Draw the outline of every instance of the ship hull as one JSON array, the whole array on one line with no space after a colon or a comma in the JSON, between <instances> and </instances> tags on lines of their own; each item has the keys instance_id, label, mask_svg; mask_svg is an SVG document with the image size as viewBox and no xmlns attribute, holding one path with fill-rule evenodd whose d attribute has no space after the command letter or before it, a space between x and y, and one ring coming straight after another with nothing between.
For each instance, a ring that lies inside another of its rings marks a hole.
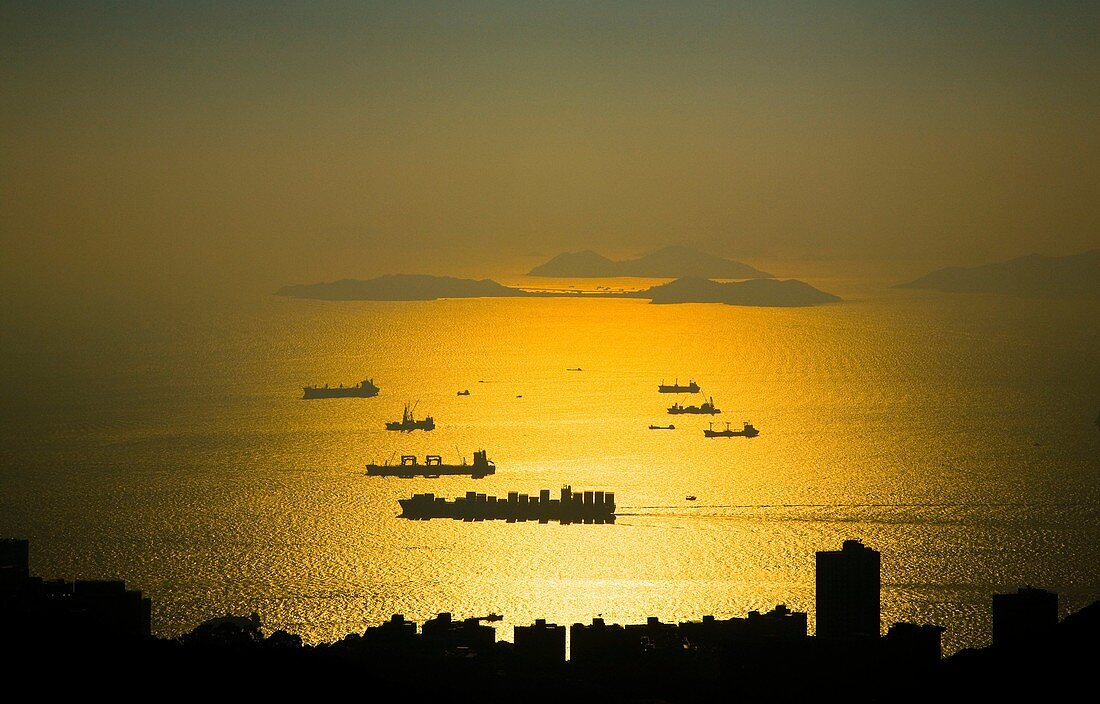
<instances>
[{"instance_id":1,"label":"ship hull","mask_svg":"<svg viewBox=\"0 0 1100 704\"><path fill-rule=\"evenodd\" d=\"M385 429L389 431L397 431L410 432L416 430L432 431L435 427L434 422L415 421L411 423L397 422L386 422Z\"/></svg>"},{"instance_id":2,"label":"ship hull","mask_svg":"<svg viewBox=\"0 0 1100 704\"><path fill-rule=\"evenodd\" d=\"M759 430L750 424L746 424L742 429L736 431L729 428L727 423L727 429L716 431L711 428L703 430L704 436L709 438L718 437L755 437L760 434Z\"/></svg>"},{"instance_id":3,"label":"ship hull","mask_svg":"<svg viewBox=\"0 0 1100 704\"><path fill-rule=\"evenodd\" d=\"M694 393L698 393L701 388L697 385L693 384L688 386L668 385L658 385L658 393L671 393L675 394Z\"/></svg>"},{"instance_id":4,"label":"ship hull","mask_svg":"<svg viewBox=\"0 0 1100 704\"><path fill-rule=\"evenodd\" d=\"M350 387L304 387L302 398L306 400L332 398L368 398L377 396L380 390L376 388Z\"/></svg>"},{"instance_id":5,"label":"ship hull","mask_svg":"<svg viewBox=\"0 0 1100 704\"><path fill-rule=\"evenodd\" d=\"M413 466L391 465L366 465L366 471L367 476L393 476L401 478L408 478L419 477L434 478L442 476L463 476L467 475L477 480L496 473L494 467L478 467L471 465L417 465Z\"/></svg>"}]
</instances>

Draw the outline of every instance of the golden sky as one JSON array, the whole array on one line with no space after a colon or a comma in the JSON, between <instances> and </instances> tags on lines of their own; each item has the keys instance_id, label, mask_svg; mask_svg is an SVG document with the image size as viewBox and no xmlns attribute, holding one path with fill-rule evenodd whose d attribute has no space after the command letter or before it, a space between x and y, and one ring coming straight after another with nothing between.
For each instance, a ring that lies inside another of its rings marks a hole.
<instances>
[{"instance_id":1,"label":"golden sky","mask_svg":"<svg viewBox=\"0 0 1100 704\"><path fill-rule=\"evenodd\" d=\"M1066 2L464 3L0 3L0 229L4 291L159 292L240 285L269 291L281 284L402 271L490 276L521 271L560 251L592 248L616 256L681 242L744 260L854 259L973 264L1030 253L1069 254L1100 245L1100 4Z\"/></svg>"}]
</instances>

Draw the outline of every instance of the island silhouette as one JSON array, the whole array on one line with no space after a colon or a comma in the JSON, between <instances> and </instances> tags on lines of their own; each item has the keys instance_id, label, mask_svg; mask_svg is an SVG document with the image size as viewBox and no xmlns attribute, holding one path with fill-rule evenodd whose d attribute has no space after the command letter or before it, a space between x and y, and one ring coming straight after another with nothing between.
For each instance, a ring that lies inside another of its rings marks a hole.
<instances>
[{"instance_id":1,"label":"island silhouette","mask_svg":"<svg viewBox=\"0 0 1100 704\"><path fill-rule=\"evenodd\" d=\"M424 301L445 298L531 297L610 298L638 298L661 304L684 303L720 303L730 305L769 307L813 306L842 300L798 280L754 279L722 283L699 277L686 277L638 291L618 292L599 291L591 292L531 291L502 285L490 279L476 280L424 275L387 275L367 280L346 279L336 282L285 286L276 291L276 295L305 299L342 301L360 300L383 301Z\"/></svg>"},{"instance_id":2,"label":"island silhouette","mask_svg":"<svg viewBox=\"0 0 1100 704\"><path fill-rule=\"evenodd\" d=\"M970 268L950 267L937 270L908 283L900 284L899 288L928 289L951 292L1004 294L1025 297L1077 298L1100 298L1100 248L1078 254L1060 257L1052 257L1035 254Z\"/></svg>"},{"instance_id":3,"label":"island silhouette","mask_svg":"<svg viewBox=\"0 0 1100 704\"><path fill-rule=\"evenodd\" d=\"M802 281L765 278L721 283L704 278L684 277L668 283L657 285L642 291L619 294L625 297L645 298L656 304L693 303L721 303L729 305L771 307L796 307L811 306L840 301L839 297L822 291Z\"/></svg>"},{"instance_id":4,"label":"island silhouette","mask_svg":"<svg viewBox=\"0 0 1100 704\"><path fill-rule=\"evenodd\" d=\"M549 261L532 269L527 275L534 276L577 278L631 277L664 278L696 277L723 279L740 279L771 278L772 274L757 269L744 263L710 255L688 247L680 246L668 246L634 259L622 260L612 260L591 250L560 254Z\"/></svg>"},{"instance_id":5,"label":"island silhouette","mask_svg":"<svg viewBox=\"0 0 1100 704\"><path fill-rule=\"evenodd\" d=\"M355 300L402 301L435 300L441 298L464 298L515 297L539 295L518 289L505 286L489 279L476 280L442 276L407 274L390 274L367 280L345 279L333 282L282 286L275 295L298 298L322 300Z\"/></svg>"}]
</instances>

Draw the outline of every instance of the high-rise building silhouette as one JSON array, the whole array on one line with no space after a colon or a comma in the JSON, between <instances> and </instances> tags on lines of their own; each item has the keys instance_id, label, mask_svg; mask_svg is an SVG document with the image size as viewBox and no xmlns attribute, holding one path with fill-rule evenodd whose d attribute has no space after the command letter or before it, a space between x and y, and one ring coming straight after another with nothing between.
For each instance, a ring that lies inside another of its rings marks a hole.
<instances>
[{"instance_id":1,"label":"high-rise building silhouette","mask_svg":"<svg viewBox=\"0 0 1100 704\"><path fill-rule=\"evenodd\" d=\"M845 540L840 551L821 551L816 553L816 636L828 638L877 637L880 633L880 553L863 545L859 540Z\"/></svg>"}]
</instances>

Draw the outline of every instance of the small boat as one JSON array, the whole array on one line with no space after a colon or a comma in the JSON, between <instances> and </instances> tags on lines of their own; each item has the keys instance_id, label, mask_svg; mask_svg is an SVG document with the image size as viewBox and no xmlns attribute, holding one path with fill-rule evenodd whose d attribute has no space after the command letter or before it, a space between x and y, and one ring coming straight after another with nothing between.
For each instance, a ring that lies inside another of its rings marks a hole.
<instances>
[{"instance_id":1,"label":"small boat","mask_svg":"<svg viewBox=\"0 0 1100 704\"><path fill-rule=\"evenodd\" d=\"M576 368L567 368L566 371L579 372L583 371L582 368L578 367Z\"/></svg>"},{"instance_id":2,"label":"small boat","mask_svg":"<svg viewBox=\"0 0 1100 704\"><path fill-rule=\"evenodd\" d=\"M742 430L731 430L730 423L726 423L725 430L714 431L713 426L712 422L709 428L703 431L705 437L754 437L759 435L759 431L750 422L744 422Z\"/></svg>"},{"instance_id":3,"label":"small boat","mask_svg":"<svg viewBox=\"0 0 1100 704\"><path fill-rule=\"evenodd\" d=\"M690 501L694 501L698 498L694 495L689 495L685 497L685 500Z\"/></svg>"},{"instance_id":4,"label":"small boat","mask_svg":"<svg viewBox=\"0 0 1100 704\"><path fill-rule=\"evenodd\" d=\"M486 622L497 622L503 620L503 616L499 614L495 613L491 613L481 618Z\"/></svg>"},{"instance_id":5,"label":"small boat","mask_svg":"<svg viewBox=\"0 0 1100 704\"><path fill-rule=\"evenodd\" d=\"M471 395L469 389L464 389L466 390L458 391L456 395L459 396L467 396Z\"/></svg>"},{"instance_id":6,"label":"small boat","mask_svg":"<svg viewBox=\"0 0 1100 704\"><path fill-rule=\"evenodd\" d=\"M675 426L671 424L666 426L654 425L650 424L649 427L650 430L674 430Z\"/></svg>"}]
</instances>

